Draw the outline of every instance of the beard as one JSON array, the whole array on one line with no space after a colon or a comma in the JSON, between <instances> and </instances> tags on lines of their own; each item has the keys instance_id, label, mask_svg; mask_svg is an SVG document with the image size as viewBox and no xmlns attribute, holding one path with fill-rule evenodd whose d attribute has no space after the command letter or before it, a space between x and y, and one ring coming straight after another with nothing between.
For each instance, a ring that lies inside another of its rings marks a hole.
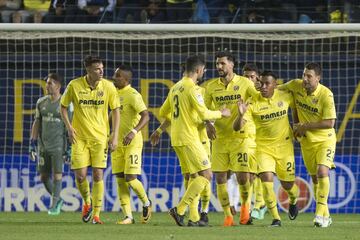
<instances>
[{"instance_id":1,"label":"beard","mask_svg":"<svg viewBox=\"0 0 360 240\"><path fill-rule=\"evenodd\" d=\"M204 78L203 77L199 77L198 79L197 77L197 85L201 85L204 81Z\"/></svg>"},{"instance_id":2,"label":"beard","mask_svg":"<svg viewBox=\"0 0 360 240\"><path fill-rule=\"evenodd\" d=\"M219 78L220 77L225 78L228 74L228 73L222 70L220 71L218 71Z\"/></svg>"}]
</instances>

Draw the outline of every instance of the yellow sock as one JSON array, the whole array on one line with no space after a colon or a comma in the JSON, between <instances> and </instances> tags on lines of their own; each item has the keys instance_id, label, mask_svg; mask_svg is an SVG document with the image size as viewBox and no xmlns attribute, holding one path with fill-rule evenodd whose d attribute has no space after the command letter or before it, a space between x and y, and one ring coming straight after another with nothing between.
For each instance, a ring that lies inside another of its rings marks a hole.
<instances>
[{"instance_id":1,"label":"yellow sock","mask_svg":"<svg viewBox=\"0 0 360 240\"><path fill-rule=\"evenodd\" d=\"M102 206L102 204L104 193L104 183L102 179L101 181L95 182L93 182L93 200L92 204L93 208L93 216L95 216L99 217Z\"/></svg>"},{"instance_id":2,"label":"yellow sock","mask_svg":"<svg viewBox=\"0 0 360 240\"><path fill-rule=\"evenodd\" d=\"M200 176L195 177L197 178L193 178L186 191L184 195L181 200L177 206L177 210L178 214L183 215L184 215L186 210L187 206L189 206L193 200L197 198L200 193L204 188L209 181L204 177Z\"/></svg>"},{"instance_id":3,"label":"yellow sock","mask_svg":"<svg viewBox=\"0 0 360 240\"><path fill-rule=\"evenodd\" d=\"M329 177L325 177L323 178L318 178L317 200L316 206L316 210L315 215L319 216L323 216L328 217L329 215L328 207L327 204L330 187L330 184Z\"/></svg>"},{"instance_id":4,"label":"yellow sock","mask_svg":"<svg viewBox=\"0 0 360 240\"><path fill-rule=\"evenodd\" d=\"M299 192L298 186L294 183L291 189L289 190L285 190L288 194L289 199L289 203L293 205L296 204Z\"/></svg>"},{"instance_id":5,"label":"yellow sock","mask_svg":"<svg viewBox=\"0 0 360 240\"><path fill-rule=\"evenodd\" d=\"M132 218L132 213L129 187L124 178L116 178L118 187L117 186L118 191L118 195L120 202L122 211L124 215L129 217Z\"/></svg>"},{"instance_id":6,"label":"yellow sock","mask_svg":"<svg viewBox=\"0 0 360 240\"><path fill-rule=\"evenodd\" d=\"M246 184L240 185L239 183L239 189L241 200L241 204L247 207L248 208L250 207L251 199L251 193L250 195L251 190L251 186L249 181L247 181Z\"/></svg>"},{"instance_id":7,"label":"yellow sock","mask_svg":"<svg viewBox=\"0 0 360 240\"><path fill-rule=\"evenodd\" d=\"M199 193L189 205L189 219L194 222L196 222L200 220L200 217L198 211L198 207L200 198L200 194ZM192 183L193 179L194 178L190 178L189 183L190 184Z\"/></svg>"},{"instance_id":8,"label":"yellow sock","mask_svg":"<svg viewBox=\"0 0 360 240\"><path fill-rule=\"evenodd\" d=\"M317 196L318 182L317 184L313 183L313 191L315 202L317 201Z\"/></svg>"},{"instance_id":9,"label":"yellow sock","mask_svg":"<svg viewBox=\"0 0 360 240\"><path fill-rule=\"evenodd\" d=\"M263 191L265 201L269 211L274 219L281 219L278 212L277 206L277 202L275 193L273 187L273 182L264 182L262 183L264 192Z\"/></svg>"},{"instance_id":10,"label":"yellow sock","mask_svg":"<svg viewBox=\"0 0 360 240\"><path fill-rule=\"evenodd\" d=\"M129 186L132 188L144 205L148 205L149 204L149 200L147 196L146 192L142 184L138 179L135 179L128 182Z\"/></svg>"},{"instance_id":11,"label":"yellow sock","mask_svg":"<svg viewBox=\"0 0 360 240\"><path fill-rule=\"evenodd\" d=\"M230 216L232 216L230 209L229 195L228 194L227 187L227 183L223 183L225 184L218 184L216 185L217 189L217 193L218 199L219 200L224 212L225 217Z\"/></svg>"},{"instance_id":12,"label":"yellow sock","mask_svg":"<svg viewBox=\"0 0 360 240\"><path fill-rule=\"evenodd\" d=\"M201 212L208 212L209 206L211 195L211 183L209 182L205 187L203 191L202 191L200 195L201 203Z\"/></svg>"},{"instance_id":13,"label":"yellow sock","mask_svg":"<svg viewBox=\"0 0 360 240\"><path fill-rule=\"evenodd\" d=\"M265 205L265 203L263 195L263 189L261 181L262 180L258 177L257 176L254 180L254 187L255 201L254 208L259 209L263 206Z\"/></svg>"},{"instance_id":14,"label":"yellow sock","mask_svg":"<svg viewBox=\"0 0 360 240\"><path fill-rule=\"evenodd\" d=\"M82 182L81 183L76 180L76 185L85 203L85 204L89 205L91 202L90 188L88 180L85 178L86 179Z\"/></svg>"}]
</instances>

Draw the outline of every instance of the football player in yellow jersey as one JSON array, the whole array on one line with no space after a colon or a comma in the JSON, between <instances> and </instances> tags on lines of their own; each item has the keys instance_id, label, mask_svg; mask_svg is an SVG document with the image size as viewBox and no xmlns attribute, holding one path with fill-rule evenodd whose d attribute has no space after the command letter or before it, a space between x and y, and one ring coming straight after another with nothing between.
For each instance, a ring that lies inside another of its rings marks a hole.
<instances>
[{"instance_id":1,"label":"football player in yellow jersey","mask_svg":"<svg viewBox=\"0 0 360 240\"><path fill-rule=\"evenodd\" d=\"M251 217L254 219L264 219L264 216L267 210L267 209L263 196L263 190L261 180L257 175L254 175L254 178L252 186L253 191L254 195L255 201L253 208L251 211ZM242 70L243 76L249 78L256 86L259 80L259 70L256 64L250 63L248 63L243 66Z\"/></svg>"},{"instance_id":2,"label":"football player in yellow jersey","mask_svg":"<svg viewBox=\"0 0 360 240\"><path fill-rule=\"evenodd\" d=\"M223 226L234 226L233 217L231 213L228 193L227 188L227 175L228 169L236 173L242 205L240 211L240 224L251 224L250 211L250 194L251 179L250 175L256 173L257 171L254 165L255 143L249 136L252 132L251 128L255 128L254 124L248 124L245 128L238 132L233 131L232 125L237 115L237 102L239 98L247 99L252 96L258 94L252 82L247 78L235 74L233 70L235 62L234 56L228 52L218 52L216 55L216 66L219 74L218 78L208 80L205 89L205 104L211 109L220 109L227 106L231 112L230 118L225 118L217 120L213 123L207 122L208 137L212 140L212 169L216 176L217 190L217 194L225 215Z\"/></svg>"},{"instance_id":3,"label":"football player in yellow jersey","mask_svg":"<svg viewBox=\"0 0 360 240\"><path fill-rule=\"evenodd\" d=\"M103 170L107 165L108 146L111 152L116 149L118 142L118 137L120 116L119 111L120 104L117 95L116 89L113 83L103 78L103 64L100 58L92 56L87 56L84 60L84 64L86 71L86 75L73 80L68 85L61 99L61 114L68 132L69 140L72 144L71 163L71 168L75 171L76 184L83 199L82 220L86 223L92 218L92 224L103 224L99 217L104 193ZM89 165L92 167L93 187L91 195L90 191L90 187L86 177ZM74 109L72 122L70 123L67 109L71 102L73 103ZM109 107L112 111L112 130L109 137L109 130L108 113Z\"/></svg>"},{"instance_id":4,"label":"football player in yellow jersey","mask_svg":"<svg viewBox=\"0 0 360 240\"><path fill-rule=\"evenodd\" d=\"M184 226L184 216L187 206L191 204L194 199L198 196L209 183L212 177L211 166L208 156L200 140L198 130L198 123L197 119L207 120L230 116L230 111L226 108L219 111L211 111L205 106L200 87L195 84L202 78L205 71L205 64L204 60L197 56L191 56L186 61L184 77L170 89L168 96L160 109L160 116L166 118L170 113L171 129L171 143L180 161L181 168L189 171L192 179L186 191L179 204L175 207L170 209L169 214L175 221L177 225Z\"/></svg>"},{"instance_id":5,"label":"football player in yellow jersey","mask_svg":"<svg viewBox=\"0 0 360 240\"><path fill-rule=\"evenodd\" d=\"M199 199L194 199L192 203L190 204L189 209L189 219L188 226L208 226L209 222L208 215L209 206L211 194L211 183L209 183L200 194L201 204L201 211L199 217L198 211ZM199 136L200 140L205 150L208 155L209 159L211 159L210 154L210 141L207 135L206 129L203 121L199 120L198 126ZM161 134L171 125L170 121L166 118L157 129L151 134L150 138L152 146L156 146L159 143ZM188 170L182 168L181 170L184 177L184 182L185 190L189 186L190 174Z\"/></svg>"},{"instance_id":6,"label":"football player in yellow jersey","mask_svg":"<svg viewBox=\"0 0 360 240\"><path fill-rule=\"evenodd\" d=\"M131 187L143 204L143 210L141 218L141 223L148 223L151 217L151 203L141 182L137 179L137 175L141 174L143 140L141 130L149 121L149 114L141 95L133 88L131 87L132 75L132 70L129 66L121 65L116 70L113 77L114 81L114 84L118 90L118 96L120 100L120 115L119 144L115 151L113 151L111 155L112 167L112 173L116 175L119 198L124 215L124 219L117 222L117 224L132 224L135 222L132 215L130 200L130 194L129 187Z\"/></svg>"},{"instance_id":7,"label":"football player in yellow jersey","mask_svg":"<svg viewBox=\"0 0 360 240\"><path fill-rule=\"evenodd\" d=\"M303 78L290 81L285 84L280 86L281 89L287 89L293 92L296 106L299 123L294 126L294 134L300 142L303 159L308 172L312 178L316 204L316 210L315 214L314 225L318 227L329 227L332 222L327 204L330 188L329 173L329 169L335 168L334 159L336 144L336 137L334 127L336 116L336 112L333 94L330 89L320 83L322 70L320 65L316 63L310 63L305 66L303 73Z\"/></svg>"},{"instance_id":8,"label":"football player in yellow jersey","mask_svg":"<svg viewBox=\"0 0 360 240\"><path fill-rule=\"evenodd\" d=\"M292 221L297 217L298 211L296 204L298 195L298 186L294 184L295 178L295 167L293 143L293 138L288 116L288 111L289 107L293 107L293 99L291 93L287 92L282 92L276 89L276 75L270 71L265 71L260 76L261 86L260 90L261 94L253 98L251 103L244 103L241 98L238 103L238 115L233 126L235 131L241 130L242 126L246 125L249 119L253 119L256 127L256 158L258 165L259 176L262 182L265 202L273 218L271 226L281 226L281 220L277 208L276 196L273 187L273 176L275 172L282 186L288 194L289 198L289 217Z\"/></svg>"}]
</instances>

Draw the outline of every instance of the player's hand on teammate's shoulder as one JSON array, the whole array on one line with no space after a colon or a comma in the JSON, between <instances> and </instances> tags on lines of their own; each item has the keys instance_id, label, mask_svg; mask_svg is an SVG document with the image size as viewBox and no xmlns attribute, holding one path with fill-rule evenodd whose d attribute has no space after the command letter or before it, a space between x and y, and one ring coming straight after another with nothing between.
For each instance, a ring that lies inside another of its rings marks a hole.
<instances>
[{"instance_id":1,"label":"player's hand on teammate's shoulder","mask_svg":"<svg viewBox=\"0 0 360 240\"><path fill-rule=\"evenodd\" d=\"M32 161L36 161L38 157L37 154L37 148L38 144L37 140L33 139L30 140L29 152L30 160Z\"/></svg>"}]
</instances>

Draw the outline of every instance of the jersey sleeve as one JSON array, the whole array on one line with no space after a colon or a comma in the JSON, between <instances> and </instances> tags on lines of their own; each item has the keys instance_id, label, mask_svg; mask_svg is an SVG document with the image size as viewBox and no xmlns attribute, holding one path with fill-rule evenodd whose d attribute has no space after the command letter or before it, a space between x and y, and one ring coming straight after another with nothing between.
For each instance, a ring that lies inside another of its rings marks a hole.
<instances>
[{"instance_id":1,"label":"jersey sleeve","mask_svg":"<svg viewBox=\"0 0 360 240\"><path fill-rule=\"evenodd\" d=\"M201 90L198 88L194 87L190 90L189 94L190 102L202 120L213 120L221 118L222 116L220 111L212 111L208 109L205 105L203 96L202 95Z\"/></svg>"},{"instance_id":2,"label":"jersey sleeve","mask_svg":"<svg viewBox=\"0 0 360 240\"><path fill-rule=\"evenodd\" d=\"M323 120L328 119L336 119L336 112L334 100L333 94L330 92L326 94L324 98L323 113L322 118Z\"/></svg>"},{"instance_id":3,"label":"jersey sleeve","mask_svg":"<svg viewBox=\"0 0 360 240\"><path fill-rule=\"evenodd\" d=\"M37 120L41 120L40 106L39 105L40 103L40 99L39 99L36 104L35 115L34 119Z\"/></svg>"},{"instance_id":4,"label":"jersey sleeve","mask_svg":"<svg viewBox=\"0 0 360 240\"><path fill-rule=\"evenodd\" d=\"M71 82L70 82L61 98L61 105L67 107L68 107L72 101L73 97L73 87Z\"/></svg>"},{"instance_id":5,"label":"jersey sleeve","mask_svg":"<svg viewBox=\"0 0 360 240\"><path fill-rule=\"evenodd\" d=\"M205 106L210 109L214 109L211 107L213 106L212 101L211 94L210 96L209 92L207 88L205 89L204 87L204 94L203 92ZM208 87L208 86L209 85L205 86Z\"/></svg>"},{"instance_id":6,"label":"jersey sleeve","mask_svg":"<svg viewBox=\"0 0 360 240\"><path fill-rule=\"evenodd\" d=\"M243 100L247 100L248 98L257 96L259 93L259 91L257 91L253 83L251 82L251 84L249 84L247 89L245 99ZM247 81L252 81L250 80L246 79L248 80Z\"/></svg>"},{"instance_id":7,"label":"jersey sleeve","mask_svg":"<svg viewBox=\"0 0 360 240\"><path fill-rule=\"evenodd\" d=\"M136 112L136 113L140 113L146 110L147 110L147 108L144 102L142 97L140 93L135 92L133 98L134 102L133 100L132 103L133 107Z\"/></svg>"},{"instance_id":8,"label":"jersey sleeve","mask_svg":"<svg viewBox=\"0 0 360 240\"><path fill-rule=\"evenodd\" d=\"M120 107L120 102L117 91L116 90L115 86L109 84L109 106L111 110L113 110Z\"/></svg>"},{"instance_id":9,"label":"jersey sleeve","mask_svg":"<svg viewBox=\"0 0 360 240\"><path fill-rule=\"evenodd\" d=\"M159 111L159 113L160 117L165 118L169 120L170 120L171 116L170 114L171 112L170 102L169 97L170 97L170 93L169 93L165 101L161 107Z\"/></svg>"}]
</instances>

